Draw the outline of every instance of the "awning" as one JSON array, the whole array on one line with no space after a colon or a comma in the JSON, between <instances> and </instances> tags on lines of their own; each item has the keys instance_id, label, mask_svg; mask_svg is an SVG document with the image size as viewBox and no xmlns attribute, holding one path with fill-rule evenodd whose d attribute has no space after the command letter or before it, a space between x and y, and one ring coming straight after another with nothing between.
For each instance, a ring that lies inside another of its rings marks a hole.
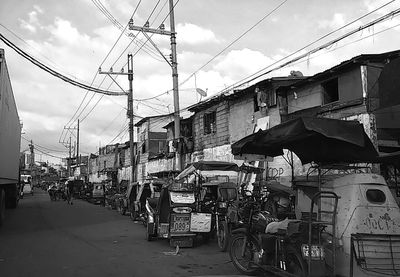
<instances>
[{"instance_id":1,"label":"awning","mask_svg":"<svg viewBox=\"0 0 400 277\"><path fill-rule=\"evenodd\" d=\"M197 170L204 171L239 171L239 168L237 164L228 162L218 161L200 161L188 165L188 166L174 179L179 180Z\"/></svg>"},{"instance_id":2,"label":"awning","mask_svg":"<svg viewBox=\"0 0 400 277\"><path fill-rule=\"evenodd\" d=\"M322 163L333 163L344 162L348 163L367 162L377 157L378 153L364 130L363 125L356 121L348 121L324 118L306 117L301 117L273 127L269 130L261 131L246 137L231 145L233 155L250 154L256 154L274 157L283 155L283 149L287 149L294 152L300 159L303 164L311 162Z\"/></svg>"}]
</instances>

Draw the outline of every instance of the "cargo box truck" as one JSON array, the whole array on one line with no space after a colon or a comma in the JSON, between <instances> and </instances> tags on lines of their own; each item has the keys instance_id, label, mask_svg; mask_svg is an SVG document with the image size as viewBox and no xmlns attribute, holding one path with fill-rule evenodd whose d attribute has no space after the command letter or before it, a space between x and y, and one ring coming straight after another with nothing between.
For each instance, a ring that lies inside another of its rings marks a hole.
<instances>
[{"instance_id":1,"label":"cargo box truck","mask_svg":"<svg viewBox=\"0 0 400 277\"><path fill-rule=\"evenodd\" d=\"M21 130L21 126L13 93L5 57L4 50L0 48L0 226L2 225L5 218L6 208L16 208L19 200L20 191L19 178L20 178L19 169Z\"/></svg>"}]
</instances>

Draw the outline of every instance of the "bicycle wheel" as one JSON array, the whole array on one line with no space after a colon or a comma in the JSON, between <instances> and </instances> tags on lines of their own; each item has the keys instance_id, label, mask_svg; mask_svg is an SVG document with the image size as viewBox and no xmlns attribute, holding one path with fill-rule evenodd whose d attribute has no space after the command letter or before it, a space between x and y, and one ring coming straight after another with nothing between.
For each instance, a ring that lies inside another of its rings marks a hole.
<instances>
[{"instance_id":1,"label":"bicycle wheel","mask_svg":"<svg viewBox=\"0 0 400 277\"><path fill-rule=\"evenodd\" d=\"M239 234L235 234L231 239L230 245L229 252L230 257L233 264L237 270L246 275L256 275L259 271L259 267L256 265L259 263L260 257L261 247L258 241L257 241L252 237L248 237L243 232Z\"/></svg>"}]
</instances>

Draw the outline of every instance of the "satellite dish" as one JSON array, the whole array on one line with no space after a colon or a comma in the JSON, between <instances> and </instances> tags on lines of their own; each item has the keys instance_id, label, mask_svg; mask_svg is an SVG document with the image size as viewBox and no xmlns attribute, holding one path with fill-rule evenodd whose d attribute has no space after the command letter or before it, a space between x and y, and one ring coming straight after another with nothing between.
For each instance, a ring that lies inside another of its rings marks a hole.
<instances>
[{"instance_id":1,"label":"satellite dish","mask_svg":"<svg viewBox=\"0 0 400 277\"><path fill-rule=\"evenodd\" d=\"M207 96L207 92L199 88L196 88L196 92L202 96L205 97Z\"/></svg>"}]
</instances>

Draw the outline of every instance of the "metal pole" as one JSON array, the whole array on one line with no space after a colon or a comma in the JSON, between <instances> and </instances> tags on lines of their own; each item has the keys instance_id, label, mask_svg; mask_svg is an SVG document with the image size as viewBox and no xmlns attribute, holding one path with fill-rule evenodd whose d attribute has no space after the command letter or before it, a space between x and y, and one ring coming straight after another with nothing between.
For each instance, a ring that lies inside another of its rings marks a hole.
<instances>
[{"instance_id":1,"label":"metal pole","mask_svg":"<svg viewBox=\"0 0 400 277\"><path fill-rule=\"evenodd\" d=\"M173 0L169 0L170 12L171 44L171 49L172 53L171 57L172 67L173 88L174 104L174 140L179 142L180 136L180 115L179 102L178 79L177 61L176 46L175 28L174 13L174 7ZM176 170L181 170L181 156L177 148L176 155Z\"/></svg>"},{"instance_id":2,"label":"metal pole","mask_svg":"<svg viewBox=\"0 0 400 277\"><path fill-rule=\"evenodd\" d=\"M135 166L134 145L134 123L133 102L133 59L132 54L128 54L128 78L129 82L128 103L128 109L127 114L129 118L129 129L130 149L130 153L131 173L131 183L135 182Z\"/></svg>"}]
</instances>

